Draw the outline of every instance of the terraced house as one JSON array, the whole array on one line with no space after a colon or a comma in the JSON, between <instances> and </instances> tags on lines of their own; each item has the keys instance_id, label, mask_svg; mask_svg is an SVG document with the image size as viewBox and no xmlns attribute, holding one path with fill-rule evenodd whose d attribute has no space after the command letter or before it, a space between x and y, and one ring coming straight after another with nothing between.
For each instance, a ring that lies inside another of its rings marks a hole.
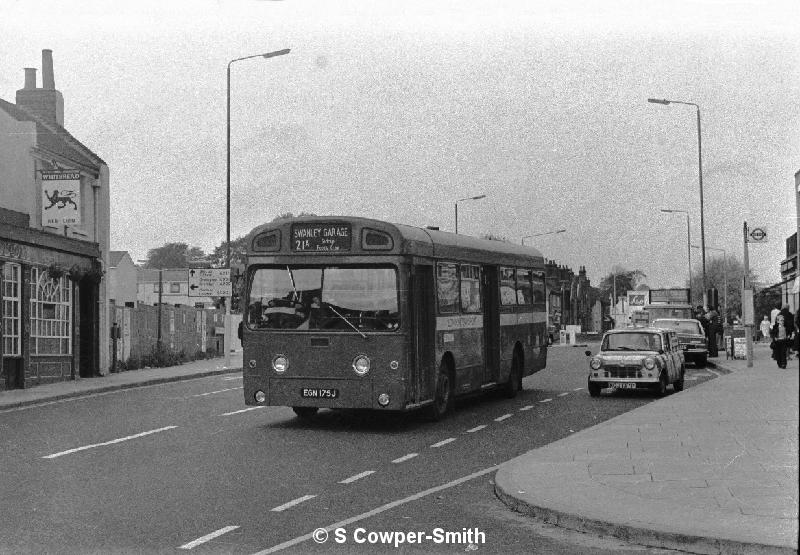
<instances>
[{"instance_id":1,"label":"terraced house","mask_svg":"<svg viewBox=\"0 0 800 555\"><path fill-rule=\"evenodd\" d=\"M36 87L36 68L25 68L24 87L17 91L15 104L0 98L0 268L2 299L0 306L0 389L29 387L44 383L104 374L108 366L108 314L105 272L109 258L110 209L109 172L106 163L64 128L64 98L55 87L52 51L42 50L42 87Z\"/></svg>"}]
</instances>

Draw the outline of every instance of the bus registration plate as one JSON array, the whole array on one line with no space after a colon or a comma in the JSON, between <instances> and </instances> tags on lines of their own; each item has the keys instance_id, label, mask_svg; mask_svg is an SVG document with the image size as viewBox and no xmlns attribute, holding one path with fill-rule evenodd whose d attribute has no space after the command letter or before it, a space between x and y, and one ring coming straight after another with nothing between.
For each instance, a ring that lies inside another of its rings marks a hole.
<instances>
[{"instance_id":1,"label":"bus registration plate","mask_svg":"<svg viewBox=\"0 0 800 555\"><path fill-rule=\"evenodd\" d=\"M301 397L306 398L311 398L334 399L338 398L339 394L338 389L322 388L301 388Z\"/></svg>"}]
</instances>

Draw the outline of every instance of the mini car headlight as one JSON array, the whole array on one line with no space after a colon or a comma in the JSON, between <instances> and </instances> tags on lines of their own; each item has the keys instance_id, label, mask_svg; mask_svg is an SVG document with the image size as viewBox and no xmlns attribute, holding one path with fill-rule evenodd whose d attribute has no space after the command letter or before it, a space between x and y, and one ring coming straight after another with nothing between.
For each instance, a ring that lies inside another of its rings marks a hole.
<instances>
[{"instance_id":1,"label":"mini car headlight","mask_svg":"<svg viewBox=\"0 0 800 555\"><path fill-rule=\"evenodd\" d=\"M283 355L278 355L273 358L272 365L273 368L276 372L281 373L285 372L289 366L289 362L287 357Z\"/></svg>"},{"instance_id":2,"label":"mini car headlight","mask_svg":"<svg viewBox=\"0 0 800 555\"><path fill-rule=\"evenodd\" d=\"M592 358L590 361L590 368L594 370L598 370L602 367L601 361L597 358Z\"/></svg>"},{"instance_id":3,"label":"mini car headlight","mask_svg":"<svg viewBox=\"0 0 800 555\"><path fill-rule=\"evenodd\" d=\"M653 370L656 366L656 362L654 358L650 357L646 357L644 361L644 367L649 370Z\"/></svg>"},{"instance_id":4,"label":"mini car headlight","mask_svg":"<svg viewBox=\"0 0 800 555\"><path fill-rule=\"evenodd\" d=\"M384 407L387 406L390 402L389 394L383 393L379 395L378 400L379 405Z\"/></svg>"},{"instance_id":5,"label":"mini car headlight","mask_svg":"<svg viewBox=\"0 0 800 555\"><path fill-rule=\"evenodd\" d=\"M369 358L364 355L359 355L354 359L353 364L353 369L357 375L362 376L369 372L370 368L370 362Z\"/></svg>"}]
</instances>

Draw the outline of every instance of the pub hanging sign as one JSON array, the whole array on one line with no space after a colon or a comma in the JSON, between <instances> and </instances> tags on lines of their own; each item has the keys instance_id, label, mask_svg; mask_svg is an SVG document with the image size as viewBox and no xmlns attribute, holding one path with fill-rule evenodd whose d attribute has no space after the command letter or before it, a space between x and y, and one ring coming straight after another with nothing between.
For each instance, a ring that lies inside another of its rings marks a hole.
<instances>
[{"instance_id":1,"label":"pub hanging sign","mask_svg":"<svg viewBox=\"0 0 800 555\"><path fill-rule=\"evenodd\" d=\"M58 170L54 171L41 171L42 197L42 225L52 227L81 224L80 172L72 170Z\"/></svg>"}]
</instances>

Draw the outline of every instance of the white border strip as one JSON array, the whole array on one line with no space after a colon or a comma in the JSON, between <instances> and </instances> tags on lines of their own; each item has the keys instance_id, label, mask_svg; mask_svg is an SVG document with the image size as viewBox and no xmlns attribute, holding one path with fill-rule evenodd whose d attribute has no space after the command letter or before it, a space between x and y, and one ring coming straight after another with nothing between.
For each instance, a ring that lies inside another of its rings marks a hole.
<instances>
[{"instance_id":1,"label":"white border strip","mask_svg":"<svg viewBox=\"0 0 800 555\"><path fill-rule=\"evenodd\" d=\"M437 448L455 441L456 441L456 438L452 438L452 437L438 442L429 446L432 448Z\"/></svg>"},{"instance_id":2,"label":"white border strip","mask_svg":"<svg viewBox=\"0 0 800 555\"><path fill-rule=\"evenodd\" d=\"M395 464L401 463L416 457L418 456L418 453L411 453L398 458L391 461L391 462Z\"/></svg>"},{"instance_id":3,"label":"white border strip","mask_svg":"<svg viewBox=\"0 0 800 555\"><path fill-rule=\"evenodd\" d=\"M512 414L506 414L494 419L495 422L500 422L507 419L512 417Z\"/></svg>"},{"instance_id":4,"label":"white border strip","mask_svg":"<svg viewBox=\"0 0 800 555\"><path fill-rule=\"evenodd\" d=\"M189 550L197 546L207 542L220 536L226 533L239 528L239 526L227 526L211 533L194 540L179 547L181 549Z\"/></svg>"},{"instance_id":5,"label":"white border strip","mask_svg":"<svg viewBox=\"0 0 800 555\"><path fill-rule=\"evenodd\" d=\"M480 425L465 431L468 433L473 433L483 429L487 427L487 425Z\"/></svg>"},{"instance_id":6,"label":"white border strip","mask_svg":"<svg viewBox=\"0 0 800 555\"><path fill-rule=\"evenodd\" d=\"M369 470L350 477L338 482L338 483L343 484L348 484L370 475L375 473L377 471Z\"/></svg>"},{"instance_id":7,"label":"white border strip","mask_svg":"<svg viewBox=\"0 0 800 555\"><path fill-rule=\"evenodd\" d=\"M266 408L263 406L255 406L257 407L252 407L235 411L221 414L220 416L227 416L234 415L246 412Z\"/></svg>"},{"instance_id":8,"label":"white border strip","mask_svg":"<svg viewBox=\"0 0 800 555\"><path fill-rule=\"evenodd\" d=\"M272 512L280 512L297 505L308 500L312 499L316 497L316 495L305 495L305 496L295 499L284 504L271 509Z\"/></svg>"},{"instance_id":9,"label":"white border strip","mask_svg":"<svg viewBox=\"0 0 800 555\"><path fill-rule=\"evenodd\" d=\"M87 445L80 447L41 457L45 459L52 459L69 454L98 447L105 446L133 439L168 430L177 428L177 426L169 426L136 434L100 443Z\"/></svg>"}]
</instances>

